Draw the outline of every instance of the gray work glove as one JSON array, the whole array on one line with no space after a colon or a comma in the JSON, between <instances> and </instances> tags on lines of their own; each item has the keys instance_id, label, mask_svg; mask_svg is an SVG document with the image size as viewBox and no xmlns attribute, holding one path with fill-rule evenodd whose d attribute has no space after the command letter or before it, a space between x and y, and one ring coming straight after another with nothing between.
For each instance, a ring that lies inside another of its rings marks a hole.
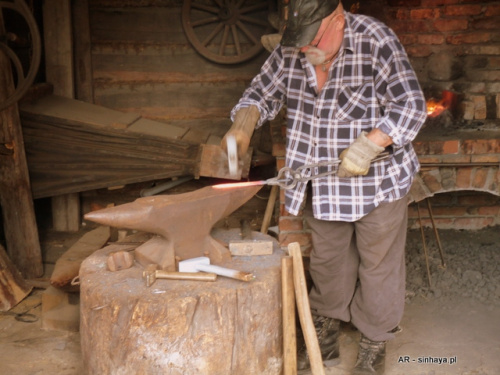
<instances>
[{"instance_id":1,"label":"gray work glove","mask_svg":"<svg viewBox=\"0 0 500 375\"><path fill-rule=\"evenodd\" d=\"M339 157L342 161L339 166L337 175L340 177L351 177L359 175L365 175L368 173L372 160L380 154L384 149L384 147L379 146L366 137L367 132L362 132L358 138L346 149L341 153Z\"/></svg>"},{"instance_id":2,"label":"gray work glove","mask_svg":"<svg viewBox=\"0 0 500 375\"><path fill-rule=\"evenodd\" d=\"M254 105L242 108L236 112L233 124L227 132L221 142L221 146L227 153L227 136L234 136L237 144L238 155L240 159L245 155L249 147L250 141L255 128L260 117L259 109Z\"/></svg>"}]
</instances>

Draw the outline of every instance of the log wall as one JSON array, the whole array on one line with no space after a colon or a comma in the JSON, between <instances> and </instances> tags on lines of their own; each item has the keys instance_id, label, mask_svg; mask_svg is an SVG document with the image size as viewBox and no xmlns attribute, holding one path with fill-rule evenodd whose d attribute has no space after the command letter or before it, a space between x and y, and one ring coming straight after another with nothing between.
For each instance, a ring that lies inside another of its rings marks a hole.
<instances>
[{"instance_id":1,"label":"log wall","mask_svg":"<svg viewBox=\"0 0 500 375\"><path fill-rule=\"evenodd\" d=\"M140 113L143 117L171 123L179 123L202 128L220 126L225 129L229 124L229 113L268 55L267 50L247 62L231 65L218 64L207 60L192 47L184 32L181 19L182 1L145 1L135 2L122 0L110 1L89 0L89 4L93 97L94 103L123 111Z\"/></svg>"}]
</instances>

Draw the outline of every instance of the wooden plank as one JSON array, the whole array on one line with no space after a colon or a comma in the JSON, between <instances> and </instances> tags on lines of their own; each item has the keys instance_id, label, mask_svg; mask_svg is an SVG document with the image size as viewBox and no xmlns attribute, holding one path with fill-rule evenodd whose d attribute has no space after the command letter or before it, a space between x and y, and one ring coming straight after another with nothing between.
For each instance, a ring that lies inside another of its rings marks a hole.
<instances>
[{"instance_id":1,"label":"wooden plank","mask_svg":"<svg viewBox=\"0 0 500 375\"><path fill-rule=\"evenodd\" d=\"M181 23L181 7L143 7L97 8L91 3L90 12L90 25L93 40L104 40L118 42L130 40L134 40L141 43L151 42L152 41L163 44L187 44L187 39L183 31Z\"/></svg>"},{"instance_id":2,"label":"wooden plank","mask_svg":"<svg viewBox=\"0 0 500 375\"><path fill-rule=\"evenodd\" d=\"M248 85L244 82L214 83L199 83L195 82L181 83L168 83L137 82L133 84L110 85L100 87L96 84L94 93L96 104L122 111L139 113L144 117L168 122L173 119L217 119L221 121L227 121L230 112Z\"/></svg>"},{"instance_id":3,"label":"wooden plank","mask_svg":"<svg viewBox=\"0 0 500 375\"><path fill-rule=\"evenodd\" d=\"M79 289L79 286L71 286L71 281L78 276L80 266L84 259L91 255L95 251L102 248L106 244L110 237L110 228L105 226L100 226L86 233L57 260L52 274L50 280L51 285L57 288L69 291L74 291Z\"/></svg>"},{"instance_id":4,"label":"wooden plank","mask_svg":"<svg viewBox=\"0 0 500 375\"><path fill-rule=\"evenodd\" d=\"M59 120L76 124L100 127L117 128L124 128L136 121L141 116L136 113L127 113L88 103L57 95L50 95L33 102L24 102L20 107L21 115L30 117L29 116L42 119Z\"/></svg>"},{"instance_id":5,"label":"wooden plank","mask_svg":"<svg viewBox=\"0 0 500 375\"><path fill-rule=\"evenodd\" d=\"M156 137L165 138L181 139L183 135L187 133L187 129L180 127L168 124L142 118L130 125L127 130L134 133L145 134Z\"/></svg>"},{"instance_id":6,"label":"wooden plank","mask_svg":"<svg viewBox=\"0 0 500 375\"><path fill-rule=\"evenodd\" d=\"M73 44L74 42L75 86L75 90L76 98L83 101L93 103L93 93L92 70L93 68L91 52L90 27L89 18L89 7L88 0L72 1Z\"/></svg>"},{"instance_id":7,"label":"wooden plank","mask_svg":"<svg viewBox=\"0 0 500 375\"><path fill-rule=\"evenodd\" d=\"M54 94L59 95L73 97L74 90L73 77L73 60L71 16L71 0L47 0L43 2L44 36L44 51L46 75L46 80L54 85Z\"/></svg>"}]
</instances>

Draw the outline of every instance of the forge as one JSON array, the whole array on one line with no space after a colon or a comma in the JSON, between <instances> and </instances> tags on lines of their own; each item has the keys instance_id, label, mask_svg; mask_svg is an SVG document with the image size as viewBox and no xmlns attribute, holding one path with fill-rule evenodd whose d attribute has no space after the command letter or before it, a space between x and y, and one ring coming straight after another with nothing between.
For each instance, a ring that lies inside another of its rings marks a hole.
<instances>
[{"instance_id":1,"label":"forge","mask_svg":"<svg viewBox=\"0 0 500 375\"><path fill-rule=\"evenodd\" d=\"M139 231L94 253L83 262L80 269L81 345L85 371L89 374L272 374L282 374L281 279L281 260L283 252L275 239L259 232L251 232L248 241L271 241L273 245L272 255L246 256L232 256L227 247L230 242L241 240L240 229L212 229L215 223L231 213L251 198L262 186L244 186L220 190L208 187L189 193L142 198L130 203L89 213L85 218L102 224ZM221 276L214 281L156 279L153 285L147 285L143 277L144 265L163 263L162 268L176 270L175 261L208 255L215 265L250 273L255 277L252 281L243 281ZM112 272L106 266L107 260L114 252L131 251L136 261L132 267ZM129 249L134 242L139 244L134 250Z\"/></svg>"}]
</instances>

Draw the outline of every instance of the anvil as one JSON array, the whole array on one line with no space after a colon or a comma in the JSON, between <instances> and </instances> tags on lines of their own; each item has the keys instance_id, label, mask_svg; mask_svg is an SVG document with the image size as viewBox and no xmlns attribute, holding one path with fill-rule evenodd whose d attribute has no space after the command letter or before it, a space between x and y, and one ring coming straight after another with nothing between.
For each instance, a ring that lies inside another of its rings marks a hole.
<instances>
[{"instance_id":1,"label":"anvil","mask_svg":"<svg viewBox=\"0 0 500 375\"><path fill-rule=\"evenodd\" d=\"M135 259L144 266L153 263L168 271L174 271L176 256L182 260L203 256L208 256L212 263L216 264L232 258L229 250L213 238L210 233L216 222L229 215L249 200L261 189L262 185L241 186L226 188L215 188L210 186L191 192L186 193L139 198L132 202L84 214L85 219L113 227L137 230L152 233L157 235L135 249Z\"/></svg>"}]
</instances>

